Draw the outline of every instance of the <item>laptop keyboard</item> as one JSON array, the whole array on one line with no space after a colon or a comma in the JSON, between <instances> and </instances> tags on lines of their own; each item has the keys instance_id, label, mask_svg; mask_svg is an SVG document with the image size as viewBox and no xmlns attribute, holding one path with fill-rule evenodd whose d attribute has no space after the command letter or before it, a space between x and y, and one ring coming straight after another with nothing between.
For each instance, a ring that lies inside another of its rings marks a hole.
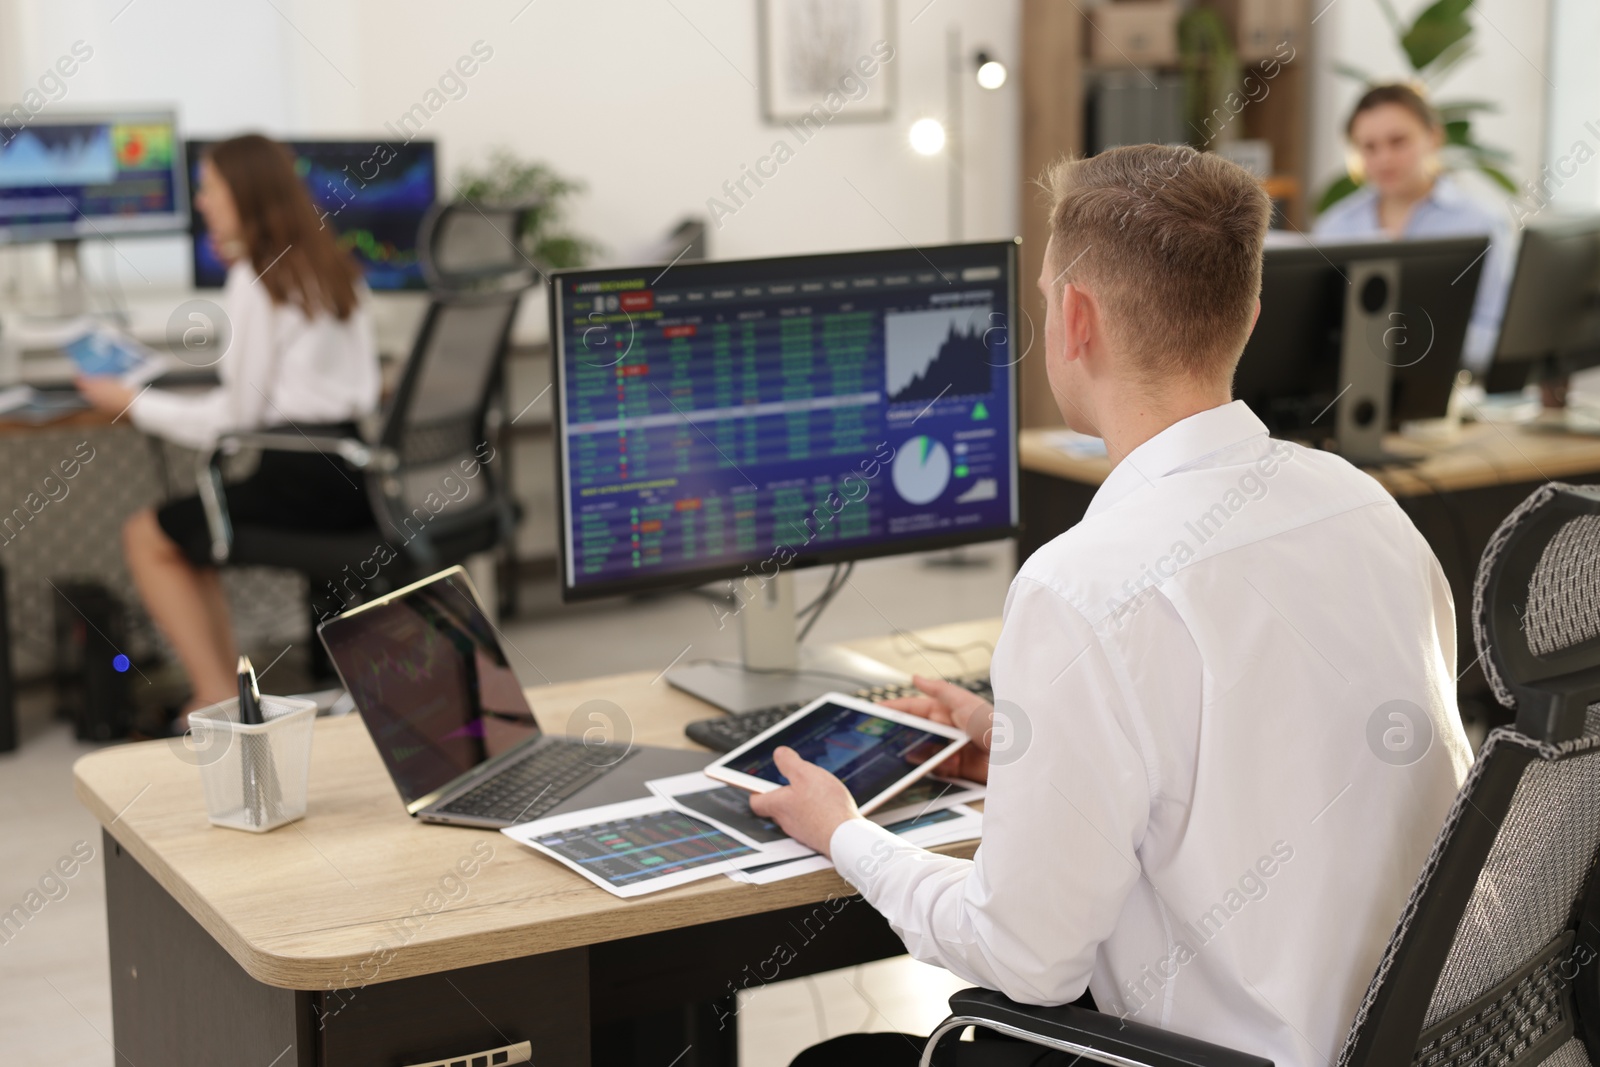
<instances>
[{"instance_id":1,"label":"laptop keyboard","mask_svg":"<svg viewBox=\"0 0 1600 1067\"><path fill-rule=\"evenodd\" d=\"M719 752L729 752L770 728L812 701L785 704L691 722L685 728L686 736L700 744ZM856 691L853 695L862 699L878 702L914 695L920 695L920 691L910 684L877 686ZM987 700L993 700L992 691L987 678L957 679L950 680Z\"/></svg>"},{"instance_id":2,"label":"laptop keyboard","mask_svg":"<svg viewBox=\"0 0 1600 1067\"><path fill-rule=\"evenodd\" d=\"M631 750L619 760L605 765L595 765L596 753L581 742L551 739L522 760L502 769L488 780L437 809L440 813L499 819L520 823L536 819L631 756Z\"/></svg>"}]
</instances>

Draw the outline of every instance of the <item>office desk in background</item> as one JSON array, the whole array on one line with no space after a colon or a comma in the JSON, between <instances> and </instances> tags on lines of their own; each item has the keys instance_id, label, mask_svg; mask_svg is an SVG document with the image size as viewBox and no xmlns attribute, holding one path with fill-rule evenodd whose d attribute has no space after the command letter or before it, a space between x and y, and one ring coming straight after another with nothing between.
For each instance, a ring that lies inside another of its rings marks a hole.
<instances>
[{"instance_id":1,"label":"office desk in background","mask_svg":"<svg viewBox=\"0 0 1600 1067\"><path fill-rule=\"evenodd\" d=\"M1465 425L1456 441L1442 445L1424 444L1408 438L1392 437L1388 447L1397 454L1423 453L1421 462L1367 470L1397 500L1438 556L1454 595L1458 634L1459 693L1493 706L1484 674L1472 656L1471 609L1476 567L1490 536L1506 515L1538 486L1551 480L1583 484L1600 482L1600 437L1556 432L1513 424L1474 423ZM1080 520L1111 466L1105 458L1070 456L1051 444L1048 430L1026 430L1021 433L1020 451L1023 530L1017 557L1024 560L1036 549Z\"/></svg>"},{"instance_id":2,"label":"office desk in background","mask_svg":"<svg viewBox=\"0 0 1600 1067\"><path fill-rule=\"evenodd\" d=\"M3 685L48 679L53 666L53 622L57 595L49 583L82 578L103 585L127 607L129 655L139 662L161 647L160 639L145 617L122 560L120 528L127 516L140 508L194 492L194 452L140 435L125 415L114 423L103 413L82 411L41 424L0 415L0 564L5 594L0 636L12 663ZM517 319L506 374L504 448L498 464L523 509L503 583L502 598L511 611L518 580L549 578L555 571L553 451L550 432L550 366L543 297L525 299ZM304 580L288 572L230 568L225 575L241 644L281 650L283 642L305 639ZM43 345L41 330L60 329L31 320L16 308L0 307L0 386L21 383L43 388L69 388L74 367L61 352ZM425 293L375 294L373 308L374 328L387 379L394 377L408 356L426 303ZM220 301L218 291L131 291L125 308L128 332L155 348L171 351L169 318L194 300ZM59 461L85 440L95 449L95 459L61 503L50 502L13 538L2 525ZM212 367L185 367L157 384L190 387L215 383ZM15 723L0 692L0 753L16 746Z\"/></svg>"},{"instance_id":3,"label":"office desk in background","mask_svg":"<svg viewBox=\"0 0 1600 1067\"><path fill-rule=\"evenodd\" d=\"M528 1040L539 1067L604 1060L690 1067L736 1061L737 989L901 954L905 949L882 919L830 870L765 886L741 885L721 876L637 899L621 900L496 832L428 825L409 818L358 716L316 723L307 818L262 836L208 827L194 758L162 741L105 749L82 758L75 767L76 793L103 826L115 1044L120 1064L274 1063L281 1067L419 1063ZM637 742L688 747L682 726L712 709L647 672L528 689L528 697L545 729L581 731L590 721L576 712L588 700L608 700L627 713ZM958 675L986 671L999 619L923 630L920 640L958 653L920 649L904 635L853 643L851 647L902 669ZM457 862L478 856L486 843L494 853L470 878L458 874ZM972 843L939 850L971 856Z\"/></svg>"},{"instance_id":4,"label":"office desk in background","mask_svg":"<svg viewBox=\"0 0 1600 1067\"><path fill-rule=\"evenodd\" d=\"M9 751L18 743L14 701L16 681L48 677L53 667L57 589L75 581L95 581L129 604L134 593L122 561L120 527L127 515L165 497L168 483L158 445L134 431L126 418L113 425L110 415L84 410L41 425L0 417L0 582L5 596L0 619L0 650L5 662L4 692L0 692L0 751ZM141 632L132 647L149 648L147 637ZM78 472L73 478L64 478L61 463Z\"/></svg>"}]
</instances>

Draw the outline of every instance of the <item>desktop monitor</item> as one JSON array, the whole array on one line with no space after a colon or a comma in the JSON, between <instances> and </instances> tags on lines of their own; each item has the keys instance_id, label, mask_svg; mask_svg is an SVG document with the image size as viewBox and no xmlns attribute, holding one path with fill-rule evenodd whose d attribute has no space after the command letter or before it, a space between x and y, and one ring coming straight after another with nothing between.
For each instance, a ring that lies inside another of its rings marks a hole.
<instances>
[{"instance_id":1,"label":"desktop monitor","mask_svg":"<svg viewBox=\"0 0 1600 1067\"><path fill-rule=\"evenodd\" d=\"M1316 441L1339 437L1341 450L1361 462L1379 462L1386 456L1349 447L1344 431L1360 428L1375 438L1405 421L1444 417L1458 369L1487 245L1486 236L1366 242L1307 242L1269 246L1265 251L1259 317L1235 372L1233 396L1246 402L1274 435Z\"/></svg>"},{"instance_id":2,"label":"desktop monitor","mask_svg":"<svg viewBox=\"0 0 1600 1067\"><path fill-rule=\"evenodd\" d=\"M1007 538L1018 529L1017 407L1016 247L1015 241L853 253L558 272L551 276L561 590L566 601L735 579L736 594L762 603L774 588L781 604L795 568ZM747 666L766 639L752 636L761 603L746 602L738 610ZM668 680L730 709L761 703L691 687L681 666ZM885 679L836 666L832 677L812 678L816 692L840 687L840 674L874 685ZM794 648L792 611L783 610L771 622L788 627L787 646L773 661L818 650Z\"/></svg>"},{"instance_id":3,"label":"desktop monitor","mask_svg":"<svg viewBox=\"0 0 1600 1067\"><path fill-rule=\"evenodd\" d=\"M739 578L766 565L785 569L1011 537L1018 526L1015 361L1009 324L1016 320L1015 243L1003 242L933 248L562 272L552 276L562 588L566 600Z\"/></svg>"},{"instance_id":4,"label":"desktop monitor","mask_svg":"<svg viewBox=\"0 0 1600 1067\"><path fill-rule=\"evenodd\" d=\"M155 109L46 114L22 126L0 125L0 244L180 232L187 226L189 205L182 143L177 137L175 112Z\"/></svg>"},{"instance_id":5,"label":"desktop monitor","mask_svg":"<svg viewBox=\"0 0 1600 1067\"><path fill-rule=\"evenodd\" d=\"M1600 363L1600 213L1535 219L1523 232L1500 332L1484 384L1489 393L1519 390L1532 379L1564 375Z\"/></svg>"},{"instance_id":6,"label":"desktop monitor","mask_svg":"<svg viewBox=\"0 0 1600 1067\"><path fill-rule=\"evenodd\" d=\"M368 286L374 290L426 289L419 258L418 235L423 220L436 198L437 184L435 145L425 140L393 145L373 139L344 141L285 141L294 155L296 172L304 182L323 221L336 231L339 245L351 253L361 267ZM202 288L221 287L228 270L210 243L203 216L196 210L191 217L192 257L195 286ZM188 147L193 187L198 187L200 160L213 141L189 141Z\"/></svg>"}]
</instances>

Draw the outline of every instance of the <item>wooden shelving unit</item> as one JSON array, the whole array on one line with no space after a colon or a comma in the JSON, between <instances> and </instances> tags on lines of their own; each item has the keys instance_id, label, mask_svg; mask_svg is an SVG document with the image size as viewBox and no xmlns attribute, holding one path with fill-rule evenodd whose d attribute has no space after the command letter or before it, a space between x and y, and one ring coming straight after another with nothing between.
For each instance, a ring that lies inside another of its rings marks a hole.
<instances>
[{"instance_id":1,"label":"wooden shelving unit","mask_svg":"<svg viewBox=\"0 0 1600 1067\"><path fill-rule=\"evenodd\" d=\"M1100 33L1089 18L1092 7L1053 0L1023 0L1020 69L1022 99L1020 229L1023 239L1021 262L1021 304L1027 318L1021 328L1022 341L1032 343L1019 368L1022 376L1022 422L1025 427L1056 426L1061 420L1046 380L1043 352L1044 304L1034 283L1042 268L1047 204L1036 180L1046 167L1063 154L1082 155L1088 151L1086 118L1091 77L1108 68L1104 61L1090 62L1091 38ZM1272 146L1273 168L1264 185L1280 207L1284 225L1303 230L1308 222L1309 104L1311 68L1308 0L1197 0L1191 6L1216 8L1231 24L1236 8L1271 6L1289 13L1284 23L1296 27L1288 44L1292 51L1290 60L1241 61L1239 108L1227 123L1241 138L1262 139ZM1148 67L1150 74L1171 73L1177 69L1171 62Z\"/></svg>"}]
</instances>

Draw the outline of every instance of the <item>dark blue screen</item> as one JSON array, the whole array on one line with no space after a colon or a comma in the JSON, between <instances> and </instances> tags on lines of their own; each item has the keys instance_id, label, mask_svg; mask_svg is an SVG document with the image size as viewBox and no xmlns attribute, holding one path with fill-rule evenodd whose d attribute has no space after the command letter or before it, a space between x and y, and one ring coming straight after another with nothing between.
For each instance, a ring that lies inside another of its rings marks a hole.
<instances>
[{"instance_id":1,"label":"dark blue screen","mask_svg":"<svg viewBox=\"0 0 1600 1067\"><path fill-rule=\"evenodd\" d=\"M565 582L570 595L680 577L772 573L788 564L1006 536L1016 520L1014 377L1014 245L1000 243L872 253L566 273L555 278Z\"/></svg>"}]
</instances>

